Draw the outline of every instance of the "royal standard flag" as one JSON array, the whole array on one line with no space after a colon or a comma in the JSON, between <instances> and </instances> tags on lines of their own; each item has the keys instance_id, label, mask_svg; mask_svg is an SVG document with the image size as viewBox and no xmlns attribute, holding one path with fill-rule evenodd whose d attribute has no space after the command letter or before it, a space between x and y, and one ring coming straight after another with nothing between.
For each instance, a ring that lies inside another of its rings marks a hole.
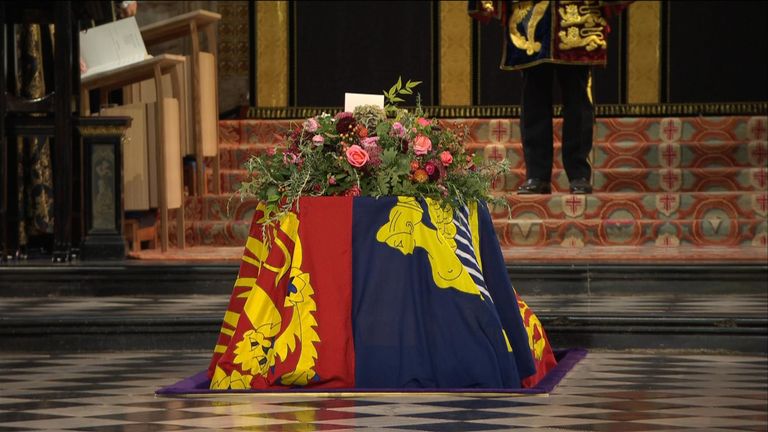
<instances>
[{"instance_id":1,"label":"royal standard flag","mask_svg":"<svg viewBox=\"0 0 768 432\"><path fill-rule=\"evenodd\" d=\"M459 209L441 206L438 202L407 197L318 197L301 199L295 211L272 226L264 226L263 213L257 208L234 288L208 372L211 389L264 389L315 388L319 389L478 388L516 388L534 384L556 364L540 323L512 288L488 210L482 205L473 204Z\"/></svg>"}]
</instances>

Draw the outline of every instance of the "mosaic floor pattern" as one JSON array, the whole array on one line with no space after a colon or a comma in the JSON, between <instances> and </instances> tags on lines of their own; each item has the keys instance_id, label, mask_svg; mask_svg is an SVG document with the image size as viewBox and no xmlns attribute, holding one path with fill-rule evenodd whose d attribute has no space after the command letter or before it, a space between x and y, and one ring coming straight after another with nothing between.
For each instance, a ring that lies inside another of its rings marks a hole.
<instances>
[{"instance_id":1,"label":"mosaic floor pattern","mask_svg":"<svg viewBox=\"0 0 768 432\"><path fill-rule=\"evenodd\" d=\"M578 364L549 396L493 397L466 397L454 395L422 395L333 398L239 395L175 398L155 397L154 390L200 370L207 364L210 354L206 352L143 352L31 355L23 353L0 353L0 431L209 431L218 430L269 431L323 431L346 430L386 431L499 431L520 430L595 431L768 431L768 363L765 357L641 351L637 352L592 352Z\"/></svg>"}]
</instances>

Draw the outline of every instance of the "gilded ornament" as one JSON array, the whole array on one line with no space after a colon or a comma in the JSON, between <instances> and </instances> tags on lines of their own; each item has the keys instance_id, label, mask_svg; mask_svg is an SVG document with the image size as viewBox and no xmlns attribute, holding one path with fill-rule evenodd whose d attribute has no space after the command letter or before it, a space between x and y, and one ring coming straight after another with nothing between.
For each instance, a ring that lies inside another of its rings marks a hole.
<instances>
[{"instance_id":1,"label":"gilded ornament","mask_svg":"<svg viewBox=\"0 0 768 432\"><path fill-rule=\"evenodd\" d=\"M521 50L525 50L527 55L533 55L541 50L541 43L535 40L535 34L536 28L544 16L549 6L550 1L543 1L539 2L534 5L531 1L525 1L515 5L509 23L509 31L510 37L514 45ZM524 37L518 30L518 25L522 23L529 14L530 14L526 30L526 34Z\"/></svg>"}]
</instances>

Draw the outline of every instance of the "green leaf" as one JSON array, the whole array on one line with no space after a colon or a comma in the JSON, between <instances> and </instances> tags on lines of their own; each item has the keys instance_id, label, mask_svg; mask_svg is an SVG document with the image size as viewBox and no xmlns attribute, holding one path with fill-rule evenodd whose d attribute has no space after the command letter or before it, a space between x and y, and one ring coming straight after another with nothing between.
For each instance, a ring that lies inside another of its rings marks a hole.
<instances>
[{"instance_id":1,"label":"green leaf","mask_svg":"<svg viewBox=\"0 0 768 432\"><path fill-rule=\"evenodd\" d=\"M392 165L395 163L397 156L398 152L396 150L392 149L385 149L382 153L382 161L385 166L388 165Z\"/></svg>"},{"instance_id":2,"label":"green leaf","mask_svg":"<svg viewBox=\"0 0 768 432\"><path fill-rule=\"evenodd\" d=\"M402 88L402 82L401 77L398 77L398 80L396 84L396 87L398 90Z\"/></svg>"},{"instance_id":3,"label":"green leaf","mask_svg":"<svg viewBox=\"0 0 768 432\"><path fill-rule=\"evenodd\" d=\"M403 89L398 93L403 94L413 94L413 91L409 89L405 88L407 89Z\"/></svg>"},{"instance_id":4,"label":"green leaf","mask_svg":"<svg viewBox=\"0 0 768 432\"><path fill-rule=\"evenodd\" d=\"M392 100L394 102L403 102L404 100L404 99L397 97L393 97Z\"/></svg>"},{"instance_id":5,"label":"green leaf","mask_svg":"<svg viewBox=\"0 0 768 432\"><path fill-rule=\"evenodd\" d=\"M391 125L387 122L383 122L378 124L375 130L376 135L379 136L383 136L388 134L391 128Z\"/></svg>"},{"instance_id":6,"label":"green leaf","mask_svg":"<svg viewBox=\"0 0 768 432\"><path fill-rule=\"evenodd\" d=\"M409 80L406 84L407 89L411 89L417 86L423 82L421 81L415 81L413 82Z\"/></svg>"}]
</instances>

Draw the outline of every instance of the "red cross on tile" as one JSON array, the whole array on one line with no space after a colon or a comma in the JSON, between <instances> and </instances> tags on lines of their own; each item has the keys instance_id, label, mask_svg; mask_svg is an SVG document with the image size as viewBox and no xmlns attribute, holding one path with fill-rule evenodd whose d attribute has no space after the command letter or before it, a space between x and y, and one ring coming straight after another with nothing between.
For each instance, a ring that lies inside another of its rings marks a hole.
<instances>
[{"instance_id":1,"label":"red cross on tile","mask_svg":"<svg viewBox=\"0 0 768 432\"><path fill-rule=\"evenodd\" d=\"M766 150L765 146L759 145L758 145L753 148L752 154L753 156L757 161L759 163L763 163L766 158L767 156L768 158L768 150Z\"/></svg>"},{"instance_id":2,"label":"red cross on tile","mask_svg":"<svg viewBox=\"0 0 768 432\"><path fill-rule=\"evenodd\" d=\"M665 247L669 247L672 245L672 241L670 236L664 236L663 239L663 244Z\"/></svg>"},{"instance_id":3,"label":"red cross on tile","mask_svg":"<svg viewBox=\"0 0 768 432\"><path fill-rule=\"evenodd\" d=\"M758 139L762 139L763 134L766 132L766 128L763 122L759 121L756 121L753 126L751 130L755 139L760 140Z\"/></svg>"},{"instance_id":4,"label":"red cross on tile","mask_svg":"<svg viewBox=\"0 0 768 432\"><path fill-rule=\"evenodd\" d=\"M499 153L498 148L499 147L493 147L492 152L492 153L489 157L489 159L491 159L497 162L502 160L504 157L503 155Z\"/></svg>"},{"instance_id":5,"label":"red cross on tile","mask_svg":"<svg viewBox=\"0 0 768 432\"><path fill-rule=\"evenodd\" d=\"M575 197L572 196L566 199L566 205L570 207L571 211L572 214L576 214L577 210L581 205L581 200Z\"/></svg>"},{"instance_id":6,"label":"red cross on tile","mask_svg":"<svg viewBox=\"0 0 768 432\"><path fill-rule=\"evenodd\" d=\"M497 141L501 141L502 139L502 134L506 134L507 130L506 126L501 123L503 122L497 122L495 128L491 131L496 134Z\"/></svg>"},{"instance_id":7,"label":"red cross on tile","mask_svg":"<svg viewBox=\"0 0 768 432\"><path fill-rule=\"evenodd\" d=\"M672 209L672 204L675 200L673 196L668 194L664 194L660 199L662 203L664 210L668 212Z\"/></svg>"},{"instance_id":8,"label":"red cross on tile","mask_svg":"<svg viewBox=\"0 0 768 432\"><path fill-rule=\"evenodd\" d=\"M759 170L755 175L755 179L757 180L758 184L761 188L766 186L766 182L768 179L768 172L767 174L765 170Z\"/></svg>"},{"instance_id":9,"label":"red cross on tile","mask_svg":"<svg viewBox=\"0 0 768 432\"><path fill-rule=\"evenodd\" d=\"M680 129L675 125L673 121L667 121L665 127L664 125L663 131L666 136L667 140L671 140L676 132Z\"/></svg>"},{"instance_id":10,"label":"red cross on tile","mask_svg":"<svg viewBox=\"0 0 768 432\"><path fill-rule=\"evenodd\" d=\"M668 166L672 166L674 163L677 156L677 153L674 149L672 145L666 145L664 148L662 155L667 165Z\"/></svg>"},{"instance_id":11,"label":"red cross on tile","mask_svg":"<svg viewBox=\"0 0 768 432\"><path fill-rule=\"evenodd\" d=\"M678 178L677 174L673 171L669 170L663 174L662 179L663 182L667 189L672 189L674 186Z\"/></svg>"},{"instance_id":12,"label":"red cross on tile","mask_svg":"<svg viewBox=\"0 0 768 432\"><path fill-rule=\"evenodd\" d=\"M768 195L761 195L756 199L760 207L761 212L762 211L766 211L768 208Z\"/></svg>"}]
</instances>

